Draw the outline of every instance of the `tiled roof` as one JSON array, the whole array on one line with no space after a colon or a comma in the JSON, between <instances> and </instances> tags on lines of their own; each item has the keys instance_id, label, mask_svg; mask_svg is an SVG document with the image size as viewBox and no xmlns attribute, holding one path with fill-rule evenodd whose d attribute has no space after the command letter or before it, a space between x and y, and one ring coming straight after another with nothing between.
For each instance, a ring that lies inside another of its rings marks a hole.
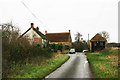
<instances>
[{"instance_id":1,"label":"tiled roof","mask_svg":"<svg viewBox=\"0 0 120 80\"><path fill-rule=\"evenodd\" d=\"M33 28L34 31L44 39L48 40L47 39L47 37L45 35L35 28Z\"/></svg>"},{"instance_id":2,"label":"tiled roof","mask_svg":"<svg viewBox=\"0 0 120 80\"><path fill-rule=\"evenodd\" d=\"M69 41L69 37L71 41L71 36L69 32L64 32L62 33L47 33L46 36L51 42L68 42Z\"/></svg>"},{"instance_id":3,"label":"tiled roof","mask_svg":"<svg viewBox=\"0 0 120 80\"><path fill-rule=\"evenodd\" d=\"M34 31L44 39L48 40L47 39L47 37L45 35L35 28L33 28ZM31 28L28 29L28 30L19 37L20 38L28 32Z\"/></svg>"},{"instance_id":4,"label":"tiled roof","mask_svg":"<svg viewBox=\"0 0 120 80\"><path fill-rule=\"evenodd\" d=\"M20 38L28 32L31 28L28 29L28 30L21 35L20 35L19 39Z\"/></svg>"},{"instance_id":5,"label":"tiled roof","mask_svg":"<svg viewBox=\"0 0 120 80\"><path fill-rule=\"evenodd\" d=\"M89 41L108 41L98 33Z\"/></svg>"}]
</instances>

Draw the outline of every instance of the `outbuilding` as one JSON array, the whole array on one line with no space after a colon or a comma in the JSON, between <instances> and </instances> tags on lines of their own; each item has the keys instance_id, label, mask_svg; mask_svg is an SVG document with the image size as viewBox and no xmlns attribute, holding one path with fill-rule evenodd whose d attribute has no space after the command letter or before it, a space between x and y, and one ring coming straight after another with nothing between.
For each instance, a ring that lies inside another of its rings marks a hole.
<instances>
[{"instance_id":1,"label":"outbuilding","mask_svg":"<svg viewBox=\"0 0 120 80\"><path fill-rule=\"evenodd\" d=\"M90 51L94 52L95 51L103 50L106 46L107 40L98 33L90 40Z\"/></svg>"}]
</instances>

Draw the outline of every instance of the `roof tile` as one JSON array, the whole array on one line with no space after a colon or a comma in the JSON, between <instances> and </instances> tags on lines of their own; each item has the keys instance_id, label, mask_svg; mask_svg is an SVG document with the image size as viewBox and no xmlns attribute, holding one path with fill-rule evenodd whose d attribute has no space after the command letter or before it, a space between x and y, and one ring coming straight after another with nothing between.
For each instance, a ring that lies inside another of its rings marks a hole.
<instances>
[{"instance_id":1,"label":"roof tile","mask_svg":"<svg viewBox=\"0 0 120 80\"><path fill-rule=\"evenodd\" d=\"M89 41L108 41L98 33Z\"/></svg>"},{"instance_id":2,"label":"roof tile","mask_svg":"<svg viewBox=\"0 0 120 80\"><path fill-rule=\"evenodd\" d=\"M70 33L68 32L65 32L61 33L47 33L46 36L51 42L68 42L69 41Z\"/></svg>"}]
</instances>

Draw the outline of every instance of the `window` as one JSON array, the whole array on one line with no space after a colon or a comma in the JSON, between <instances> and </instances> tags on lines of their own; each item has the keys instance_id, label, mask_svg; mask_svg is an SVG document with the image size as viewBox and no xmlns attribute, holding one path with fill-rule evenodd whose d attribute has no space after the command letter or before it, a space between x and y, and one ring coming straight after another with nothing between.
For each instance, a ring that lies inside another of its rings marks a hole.
<instances>
[{"instance_id":1,"label":"window","mask_svg":"<svg viewBox=\"0 0 120 80\"><path fill-rule=\"evenodd\" d=\"M103 46L103 42L100 42L100 46Z\"/></svg>"},{"instance_id":2,"label":"window","mask_svg":"<svg viewBox=\"0 0 120 80\"><path fill-rule=\"evenodd\" d=\"M95 47L97 45L95 41L94 44Z\"/></svg>"},{"instance_id":3,"label":"window","mask_svg":"<svg viewBox=\"0 0 120 80\"><path fill-rule=\"evenodd\" d=\"M34 42L38 42L38 37L34 37Z\"/></svg>"}]
</instances>

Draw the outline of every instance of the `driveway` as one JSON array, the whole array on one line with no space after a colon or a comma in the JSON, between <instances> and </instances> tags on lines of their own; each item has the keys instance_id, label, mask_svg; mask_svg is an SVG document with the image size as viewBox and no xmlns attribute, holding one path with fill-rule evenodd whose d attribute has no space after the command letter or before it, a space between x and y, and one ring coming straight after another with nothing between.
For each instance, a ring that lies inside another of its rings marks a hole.
<instances>
[{"instance_id":1,"label":"driveway","mask_svg":"<svg viewBox=\"0 0 120 80\"><path fill-rule=\"evenodd\" d=\"M46 77L45 79L50 78L93 78L93 76L90 69L89 64L86 57L85 53L81 53L77 52L76 54L68 54L70 57L70 59L66 62L59 68L47 76Z\"/></svg>"}]
</instances>

